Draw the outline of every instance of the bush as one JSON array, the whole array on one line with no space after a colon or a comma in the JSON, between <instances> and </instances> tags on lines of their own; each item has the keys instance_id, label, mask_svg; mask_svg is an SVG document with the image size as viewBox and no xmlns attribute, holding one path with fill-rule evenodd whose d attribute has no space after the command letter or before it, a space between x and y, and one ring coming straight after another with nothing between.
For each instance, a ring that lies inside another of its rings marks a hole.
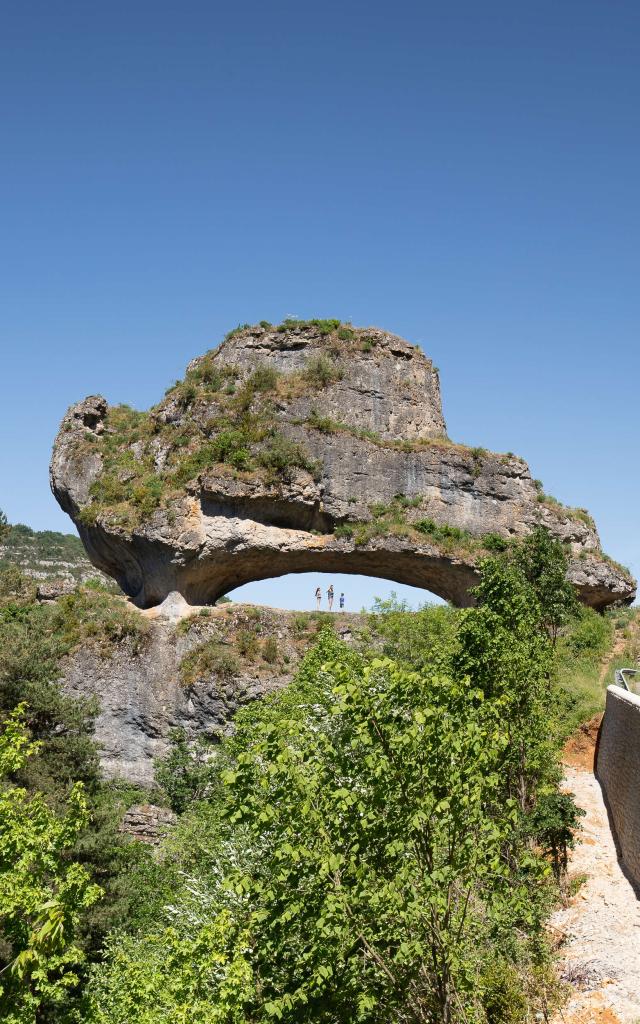
<instances>
[{"instance_id":1,"label":"bush","mask_svg":"<svg viewBox=\"0 0 640 1024\"><path fill-rule=\"evenodd\" d=\"M337 335L339 340L344 341L349 341L353 340L355 336L355 332L351 328L347 327L343 327L338 330Z\"/></svg>"},{"instance_id":2,"label":"bush","mask_svg":"<svg viewBox=\"0 0 640 1024\"><path fill-rule=\"evenodd\" d=\"M212 443L212 451L216 461L230 464L237 469L246 469L250 467L251 461L250 439L245 431L241 429L228 429L220 432L214 439Z\"/></svg>"},{"instance_id":3,"label":"bush","mask_svg":"<svg viewBox=\"0 0 640 1024\"><path fill-rule=\"evenodd\" d=\"M320 354L310 358L307 362L302 372L302 376L306 381L319 387L324 387L343 378L343 372L341 367L324 355Z\"/></svg>"},{"instance_id":4,"label":"bush","mask_svg":"<svg viewBox=\"0 0 640 1024\"><path fill-rule=\"evenodd\" d=\"M128 641L134 653L138 653L149 632L149 623L140 612L127 603L126 599L108 593L100 583L80 587L71 594L63 596L57 601L54 615L64 643L70 650L82 643L93 643L105 656L109 656L117 644Z\"/></svg>"},{"instance_id":5,"label":"bush","mask_svg":"<svg viewBox=\"0 0 640 1024\"><path fill-rule=\"evenodd\" d=\"M307 321L291 318L287 318L277 327L277 331L281 333L291 330L308 328L309 327L316 327L321 336L326 336L334 332L340 325L341 321L337 319L314 319Z\"/></svg>"},{"instance_id":6,"label":"bush","mask_svg":"<svg viewBox=\"0 0 640 1024\"><path fill-rule=\"evenodd\" d=\"M309 614L301 613L293 616L292 624L294 632L298 634L305 634L309 627Z\"/></svg>"},{"instance_id":7,"label":"bush","mask_svg":"<svg viewBox=\"0 0 640 1024\"><path fill-rule=\"evenodd\" d=\"M5 568L0 568L0 605L10 602L16 602L20 604L30 603L36 600L37 585L33 579L27 576L15 565L10 565Z\"/></svg>"},{"instance_id":8,"label":"bush","mask_svg":"<svg viewBox=\"0 0 640 1024\"><path fill-rule=\"evenodd\" d=\"M506 551L509 545L509 541L498 533L490 532L481 537L482 544L485 549L493 553L500 553Z\"/></svg>"},{"instance_id":9,"label":"bush","mask_svg":"<svg viewBox=\"0 0 640 1024\"><path fill-rule=\"evenodd\" d=\"M270 635L264 642L262 652L262 656L265 661L270 664L274 664L277 662L279 655L279 650L276 638Z\"/></svg>"},{"instance_id":10,"label":"bush","mask_svg":"<svg viewBox=\"0 0 640 1024\"><path fill-rule=\"evenodd\" d=\"M292 469L298 467L313 473L317 472L317 466L309 457L300 444L285 437L277 431L268 441L257 457L259 465L278 474L285 474Z\"/></svg>"},{"instance_id":11,"label":"bush","mask_svg":"<svg viewBox=\"0 0 640 1024\"><path fill-rule=\"evenodd\" d=\"M178 814L183 813L192 802L206 798L215 786L218 770L212 759L212 745L204 736L199 736L194 743L189 743L184 728L173 729L170 735L170 748L166 756L156 762L155 777L158 784L164 791L168 798L171 809Z\"/></svg>"},{"instance_id":12,"label":"bush","mask_svg":"<svg viewBox=\"0 0 640 1024\"><path fill-rule=\"evenodd\" d=\"M228 341L236 335L247 329L249 329L251 325L247 323L242 323L244 324L239 324L228 332L227 333L222 341Z\"/></svg>"},{"instance_id":13,"label":"bush","mask_svg":"<svg viewBox=\"0 0 640 1024\"><path fill-rule=\"evenodd\" d=\"M439 524L432 520L427 518L423 518L414 524L415 529L438 542L445 542L450 541L461 542L471 537L465 531L457 527L444 524Z\"/></svg>"},{"instance_id":14,"label":"bush","mask_svg":"<svg viewBox=\"0 0 640 1024\"><path fill-rule=\"evenodd\" d=\"M599 660L610 650L613 640L613 626L610 618L599 614L592 608L580 607L564 642L566 649L576 658L586 657Z\"/></svg>"},{"instance_id":15,"label":"bush","mask_svg":"<svg viewBox=\"0 0 640 1024\"><path fill-rule=\"evenodd\" d=\"M280 375L276 369L270 366L263 365L256 368L247 381L247 387L253 391L264 392L273 390L276 386Z\"/></svg>"},{"instance_id":16,"label":"bush","mask_svg":"<svg viewBox=\"0 0 640 1024\"><path fill-rule=\"evenodd\" d=\"M312 409L307 420L309 425L323 433L333 433L343 428L342 424L328 416L322 416L314 409Z\"/></svg>"},{"instance_id":17,"label":"bush","mask_svg":"<svg viewBox=\"0 0 640 1024\"><path fill-rule=\"evenodd\" d=\"M239 654L248 661L253 661L258 651L258 640L254 632L247 629L239 631L236 642L236 646Z\"/></svg>"},{"instance_id":18,"label":"bush","mask_svg":"<svg viewBox=\"0 0 640 1024\"><path fill-rule=\"evenodd\" d=\"M348 539L353 538L354 532L353 526L347 523L343 523L336 526L333 532L335 537L339 538Z\"/></svg>"},{"instance_id":19,"label":"bush","mask_svg":"<svg viewBox=\"0 0 640 1024\"><path fill-rule=\"evenodd\" d=\"M173 392L173 396L179 406L184 409L188 408L194 401L197 396L197 389L194 383L186 379L185 382L181 383Z\"/></svg>"},{"instance_id":20,"label":"bush","mask_svg":"<svg viewBox=\"0 0 640 1024\"><path fill-rule=\"evenodd\" d=\"M224 680L230 679L240 671L240 666L237 659L227 647L215 639L209 639L191 650L182 658L179 668L181 679L184 685L193 686L199 679L216 676Z\"/></svg>"}]
</instances>

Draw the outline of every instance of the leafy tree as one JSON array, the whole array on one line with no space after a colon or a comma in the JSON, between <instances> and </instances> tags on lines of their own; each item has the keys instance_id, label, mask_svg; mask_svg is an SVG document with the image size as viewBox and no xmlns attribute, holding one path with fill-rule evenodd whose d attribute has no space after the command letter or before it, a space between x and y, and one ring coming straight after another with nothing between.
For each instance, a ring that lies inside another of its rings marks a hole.
<instances>
[{"instance_id":1,"label":"leafy tree","mask_svg":"<svg viewBox=\"0 0 640 1024\"><path fill-rule=\"evenodd\" d=\"M80 780L91 789L98 784L98 756L92 734L97 705L95 701L74 699L63 694L57 682L60 658L69 650L57 621L58 611L30 600L13 600L0 607L0 713L10 713L21 703L25 703L25 721L32 738L39 743L34 754L21 765L16 780L31 790L39 790L54 799L56 794L65 795L68 784Z\"/></svg>"},{"instance_id":2,"label":"leafy tree","mask_svg":"<svg viewBox=\"0 0 640 1024\"><path fill-rule=\"evenodd\" d=\"M211 794L212 787L218 776L218 768L212 760L211 742L205 737L200 737L193 743L189 743L184 729L174 729L170 737L171 746L167 755L156 763L155 779L167 795L172 810L178 813L183 813L192 802L202 800Z\"/></svg>"},{"instance_id":3,"label":"leafy tree","mask_svg":"<svg viewBox=\"0 0 640 1024\"><path fill-rule=\"evenodd\" d=\"M577 611L579 607L574 586L567 580L568 556L566 548L543 527L538 526L517 545L512 549L515 563L535 592L539 609L540 623L547 631L554 645L562 628Z\"/></svg>"},{"instance_id":4,"label":"leafy tree","mask_svg":"<svg viewBox=\"0 0 640 1024\"><path fill-rule=\"evenodd\" d=\"M528 914L526 890L512 877L506 852L517 813L513 800L502 802L500 813L486 813L498 805L501 783L497 769L508 741L496 709L477 692L448 678L413 672L387 660L376 660L361 669L333 664L334 701L321 724L293 718L266 727L225 778L233 793L230 816L244 827L261 854L255 874L237 874L231 883L250 898L254 928L254 969L262 1003L257 1019L277 1018L284 1021L450 1021L475 1014L480 1002L477 949L486 935L485 915L503 915L506 902L523 921Z\"/></svg>"},{"instance_id":5,"label":"leafy tree","mask_svg":"<svg viewBox=\"0 0 640 1024\"><path fill-rule=\"evenodd\" d=\"M458 612L448 606L426 605L413 612L405 601L399 601L393 592L391 597L384 601L376 599L368 619L368 626L374 637L382 639L382 649L385 654L415 668L429 667L433 670L437 666L448 670L458 620Z\"/></svg>"},{"instance_id":6,"label":"leafy tree","mask_svg":"<svg viewBox=\"0 0 640 1024\"><path fill-rule=\"evenodd\" d=\"M177 1018L193 1024L387 1022L398 1024L522 1024L539 1008L546 1014L550 982L543 925L553 891L552 871L562 873L578 817L572 800L559 792L553 643L570 606L551 592L560 562L557 549L541 536L522 555L516 544L482 562L476 607L458 613L445 609L410 618L401 606L379 607L369 626L384 654L355 653L324 628L290 687L238 712L235 734L223 743L209 767L205 801L190 801L202 789L192 764L175 765L190 802L183 821L165 848L169 893L160 921L147 922L139 934L110 940L106 961L95 968L87 994L86 1024L126 1021L135 1013L146 1024Z\"/></svg>"},{"instance_id":7,"label":"leafy tree","mask_svg":"<svg viewBox=\"0 0 640 1024\"><path fill-rule=\"evenodd\" d=\"M474 592L479 606L463 612L458 633L458 649L453 658L453 668L456 675L467 676L492 703L499 703L509 741L505 749L501 771L507 796L516 798L524 812L533 805L537 788L557 762L550 726L554 705L550 680L552 668L552 651L546 632L540 629L541 613L535 592L514 560L498 556L483 560L481 582Z\"/></svg>"},{"instance_id":8,"label":"leafy tree","mask_svg":"<svg viewBox=\"0 0 640 1024\"><path fill-rule=\"evenodd\" d=\"M17 760L7 780L31 796L45 799L49 807L65 814L70 787L81 781L86 812L65 856L79 864L105 892L105 898L83 908L76 930L76 942L88 959L97 955L108 930L137 912L139 872L145 873L150 851L127 841L118 829L125 808L142 796L100 781L98 752L93 733L97 702L65 695L58 682L61 658L81 640L94 644L99 652L122 639L134 643L128 632L131 617L125 616L123 629L119 601L101 591L85 588L54 606L37 604L31 589L23 584L26 578L11 566L0 578L0 720L21 709L21 718L33 742L29 757Z\"/></svg>"},{"instance_id":9,"label":"leafy tree","mask_svg":"<svg viewBox=\"0 0 640 1024\"><path fill-rule=\"evenodd\" d=\"M576 807L571 795L555 789L540 795L527 823L531 834L541 846L552 864L554 873L558 881L567 868L568 852L575 844L575 834L579 827L579 819L586 813L580 808Z\"/></svg>"},{"instance_id":10,"label":"leafy tree","mask_svg":"<svg viewBox=\"0 0 640 1024\"><path fill-rule=\"evenodd\" d=\"M231 914L223 910L211 922L196 928L193 937L172 927L152 934L141 940L131 936L116 934L109 940L105 951L106 963L96 969L92 977L89 1004L83 1014L83 1024L165 1024L170 1020L192 1024L248 1024L245 1008L254 994L251 966L247 960L248 944L246 936L239 934Z\"/></svg>"},{"instance_id":11,"label":"leafy tree","mask_svg":"<svg viewBox=\"0 0 640 1024\"><path fill-rule=\"evenodd\" d=\"M5 514L0 508L0 543L2 543L8 536L11 529L10 525L9 525Z\"/></svg>"},{"instance_id":12,"label":"leafy tree","mask_svg":"<svg viewBox=\"0 0 640 1024\"><path fill-rule=\"evenodd\" d=\"M77 862L69 861L67 854L87 821L87 807L82 785L78 783L71 789L65 815L53 812L40 794L30 796L24 788L15 786L10 781L38 748L29 739L23 720L23 708L19 707L6 720L0 736L0 960L0 1015L7 1024L30 1024L40 1018L42 1005L52 1007L63 1002L70 987L78 982L77 969L84 956L74 941L80 914L100 897L101 890L91 882L88 872Z\"/></svg>"}]
</instances>

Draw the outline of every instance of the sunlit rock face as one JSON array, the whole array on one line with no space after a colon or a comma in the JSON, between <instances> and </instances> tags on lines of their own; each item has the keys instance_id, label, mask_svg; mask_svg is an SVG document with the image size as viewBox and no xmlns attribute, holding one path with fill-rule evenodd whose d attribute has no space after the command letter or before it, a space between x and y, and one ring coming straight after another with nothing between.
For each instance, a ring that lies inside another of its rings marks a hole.
<instances>
[{"instance_id":1,"label":"sunlit rock face","mask_svg":"<svg viewBox=\"0 0 640 1024\"><path fill-rule=\"evenodd\" d=\"M75 522L93 564L113 577L140 607L154 606L175 591L191 604L204 604L247 582L298 571L343 572L378 576L430 590L459 606L470 604L479 559L500 541L524 535L540 522L569 546L572 558L570 574L584 603L597 607L634 598L636 581L602 554L595 525L586 511L566 509L540 494L523 459L451 443L446 437L437 371L421 350L386 331L321 321L238 328L216 349L189 363L186 374L149 413L137 414L92 395L66 413L54 445L50 476L55 496Z\"/></svg>"}]
</instances>

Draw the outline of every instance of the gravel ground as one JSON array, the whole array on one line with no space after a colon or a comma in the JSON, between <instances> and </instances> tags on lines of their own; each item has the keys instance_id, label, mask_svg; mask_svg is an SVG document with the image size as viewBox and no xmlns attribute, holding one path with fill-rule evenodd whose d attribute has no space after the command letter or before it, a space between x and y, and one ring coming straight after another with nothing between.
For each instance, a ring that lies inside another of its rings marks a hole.
<instances>
[{"instance_id":1,"label":"gravel ground","mask_svg":"<svg viewBox=\"0 0 640 1024\"><path fill-rule=\"evenodd\" d=\"M567 766L565 770L566 788L574 793L577 804L587 812L582 822L581 840L571 856L570 877L586 876L587 880L566 907L555 913L549 923L558 936L564 936L560 950L560 971L565 980L573 986L574 994L556 1020L557 1024L640 1024L640 904L618 861L599 784L591 772Z\"/></svg>"}]
</instances>

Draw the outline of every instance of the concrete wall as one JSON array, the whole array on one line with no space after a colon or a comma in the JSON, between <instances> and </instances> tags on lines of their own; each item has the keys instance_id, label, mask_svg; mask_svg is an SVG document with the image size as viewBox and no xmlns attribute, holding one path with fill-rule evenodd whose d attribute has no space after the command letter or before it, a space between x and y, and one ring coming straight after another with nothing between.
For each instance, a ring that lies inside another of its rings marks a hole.
<instances>
[{"instance_id":1,"label":"concrete wall","mask_svg":"<svg viewBox=\"0 0 640 1024\"><path fill-rule=\"evenodd\" d=\"M606 708L601 728L597 757L596 774L608 804L623 864L634 883L640 887L640 697L617 686L609 686L607 690Z\"/></svg>"}]
</instances>

